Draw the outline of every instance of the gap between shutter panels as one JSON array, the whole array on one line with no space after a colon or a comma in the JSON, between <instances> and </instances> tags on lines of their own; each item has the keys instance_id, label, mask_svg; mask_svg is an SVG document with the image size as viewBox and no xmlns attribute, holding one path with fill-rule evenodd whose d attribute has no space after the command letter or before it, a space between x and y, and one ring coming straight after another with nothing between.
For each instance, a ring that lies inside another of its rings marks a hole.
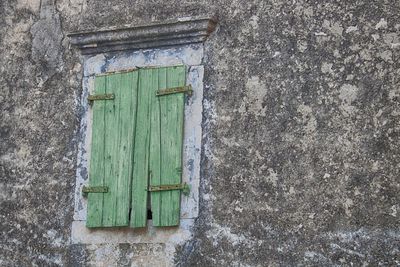
<instances>
[{"instance_id":1,"label":"gap between shutter panels","mask_svg":"<svg viewBox=\"0 0 400 267\"><path fill-rule=\"evenodd\" d=\"M184 94L175 94L164 96L160 98L155 97L157 90L185 86L185 66L178 67L166 67L154 69L144 69L127 73L96 77L95 94L115 93L115 103L102 101L97 101L93 108L93 131L103 128L105 133L104 137L105 161L104 176L106 180L103 184L114 175L117 179L110 181L110 190L116 193L105 196L104 194L88 194L103 199L101 206L99 199L92 206L89 198L87 227L108 226L126 226L129 221L124 219L130 217L130 227L145 227L147 219L147 191L149 178L152 185L177 184L181 183L183 132ZM153 212L153 226L171 226L179 224L180 208L180 190L151 192L151 205ZM98 117L102 115L101 106L105 109L105 120L104 125L98 124L99 127L95 128L95 110L100 109ZM123 170L132 171L133 164L132 187L129 179L124 179ZM129 197L127 198L125 188L132 189L131 200L131 211L129 204ZM127 150L133 152L130 156L123 150L119 156L119 151L125 147L135 147ZM91 167L91 184L95 173L101 173L101 167L95 172ZM91 163L99 165L96 156L91 156ZM100 223L98 218L93 218L102 210L102 219ZM95 142L93 134L92 151L99 144ZM128 103L130 98L125 95L128 91L131 95L132 102ZM128 110L129 116L121 116ZM124 136L132 137L127 141ZM123 77L127 75L132 76L127 79ZM107 90L103 90L106 83ZM124 163L128 162L128 169ZM128 117L133 120L123 119ZM114 122L108 122L109 118ZM136 74L136 83L134 80Z\"/></svg>"}]
</instances>

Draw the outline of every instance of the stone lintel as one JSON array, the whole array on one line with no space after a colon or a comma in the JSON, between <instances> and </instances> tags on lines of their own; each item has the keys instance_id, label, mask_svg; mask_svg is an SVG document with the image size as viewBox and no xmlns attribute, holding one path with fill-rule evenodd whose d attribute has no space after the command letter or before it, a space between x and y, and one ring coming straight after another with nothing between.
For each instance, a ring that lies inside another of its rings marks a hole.
<instances>
[{"instance_id":1,"label":"stone lintel","mask_svg":"<svg viewBox=\"0 0 400 267\"><path fill-rule=\"evenodd\" d=\"M146 25L122 28L100 29L100 30L76 32L68 34L71 44L79 48L82 54L95 54L116 51L147 49L160 47L173 46L204 42L209 35L214 31L217 23L216 19L211 17L189 17L171 21L159 22Z\"/></svg>"}]
</instances>

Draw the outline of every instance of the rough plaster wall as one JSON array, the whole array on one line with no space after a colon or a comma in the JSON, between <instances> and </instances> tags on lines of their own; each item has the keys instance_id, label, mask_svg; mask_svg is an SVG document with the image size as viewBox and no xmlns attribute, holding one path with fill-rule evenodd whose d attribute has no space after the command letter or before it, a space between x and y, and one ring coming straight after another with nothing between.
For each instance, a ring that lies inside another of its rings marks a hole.
<instances>
[{"instance_id":1,"label":"rough plaster wall","mask_svg":"<svg viewBox=\"0 0 400 267\"><path fill-rule=\"evenodd\" d=\"M219 13L218 30L206 44L205 98L204 102L201 211L194 234L194 238L178 249L175 262L183 266L350 265L400 265L399 147L400 5L399 1L264 1L260 0L178 1L121 0L113 1L67 0L1 0L0 5L0 176L0 265L8 266L53 265L95 265L105 257L111 264L128 265L142 265L137 259L147 258L146 250L163 259L163 244L152 247L125 244L97 246L69 245L77 148L75 139L79 121L80 108L78 104L82 73L78 52L69 48L65 34L73 30L106 26L139 23L205 13Z\"/></svg>"},{"instance_id":2,"label":"rough plaster wall","mask_svg":"<svg viewBox=\"0 0 400 267\"><path fill-rule=\"evenodd\" d=\"M68 246L72 207L71 208L76 149L74 138L78 120L76 110L75 100L80 83L79 57L72 58L65 42L60 15L50 1L31 1L0 1L0 185L0 266L20 266L61 264L66 261L66 253Z\"/></svg>"}]
</instances>

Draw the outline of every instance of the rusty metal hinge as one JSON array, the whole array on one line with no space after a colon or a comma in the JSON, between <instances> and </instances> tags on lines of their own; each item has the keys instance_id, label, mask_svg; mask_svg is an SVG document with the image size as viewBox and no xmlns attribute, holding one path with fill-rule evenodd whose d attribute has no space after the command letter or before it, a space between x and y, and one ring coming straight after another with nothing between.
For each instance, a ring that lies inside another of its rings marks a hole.
<instances>
[{"instance_id":1,"label":"rusty metal hinge","mask_svg":"<svg viewBox=\"0 0 400 267\"><path fill-rule=\"evenodd\" d=\"M193 91L191 85L189 85L187 86L177 87L165 89L158 90L156 93L156 96L161 96L178 93L186 93L191 96Z\"/></svg>"},{"instance_id":2,"label":"rusty metal hinge","mask_svg":"<svg viewBox=\"0 0 400 267\"><path fill-rule=\"evenodd\" d=\"M112 100L116 97L115 96L114 94L98 94L96 95L90 95L88 96L88 100L91 104L93 101L100 100Z\"/></svg>"},{"instance_id":3,"label":"rusty metal hinge","mask_svg":"<svg viewBox=\"0 0 400 267\"><path fill-rule=\"evenodd\" d=\"M106 186L83 186L82 189L82 194L85 196L87 196L88 193L107 193L108 191L108 187Z\"/></svg>"},{"instance_id":4,"label":"rusty metal hinge","mask_svg":"<svg viewBox=\"0 0 400 267\"><path fill-rule=\"evenodd\" d=\"M190 187L188 184L184 183L185 184L176 184L166 185L148 186L150 187L146 190L152 192L163 191L178 190L182 190L182 193L187 196L190 192Z\"/></svg>"}]
</instances>

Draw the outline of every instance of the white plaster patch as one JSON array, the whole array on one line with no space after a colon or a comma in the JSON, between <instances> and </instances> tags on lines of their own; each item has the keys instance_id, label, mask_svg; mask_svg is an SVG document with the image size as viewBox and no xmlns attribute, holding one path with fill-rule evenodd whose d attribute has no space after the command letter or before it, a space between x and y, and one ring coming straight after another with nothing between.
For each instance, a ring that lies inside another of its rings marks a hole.
<instances>
[{"instance_id":1,"label":"white plaster patch","mask_svg":"<svg viewBox=\"0 0 400 267\"><path fill-rule=\"evenodd\" d=\"M193 95L189 99L185 109L184 145L183 158L184 166L182 176L183 181L189 184L191 188L189 197L182 197L181 204L181 218L196 218L198 215L198 201L200 181L200 166L202 130L201 126L203 107L202 109L203 89L203 82L204 70L203 66L192 66L189 71L187 79L187 84L191 84L194 91Z\"/></svg>"},{"instance_id":2,"label":"white plaster patch","mask_svg":"<svg viewBox=\"0 0 400 267\"><path fill-rule=\"evenodd\" d=\"M94 248L94 258L89 261L88 263L90 264L106 266L111 266L117 262L118 260L118 247L112 244L108 244L107 246L95 247L97 246L89 246L89 249L93 250Z\"/></svg>"},{"instance_id":3,"label":"white plaster patch","mask_svg":"<svg viewBox=\"0 0 400 267\"><path fill-rule=\"evenodd\" d=\"M327 260L327 258L321 254L316 252L310 251L306 251L304 254L304 260L307 261L307 259L315 260L319 260L324 259L322 260Z\"/></svg>"},{"instance_id":4,"label":"white plaster patch","mask_svg":"<svg viewBox=\"0 0 400 267\"><path fill-rule=\"evenodd\" d=\"M390 89L389 92L388 97L390 100L396 97L400 97L400 87L398 86L395 87Z\"/></svg>"},{"instance_id":5,"label":"white plaster patch","mask_svg":"<svg viewBox=\"0 0 400 267\"><path fill-rule=\"evenodd\" d=\"M312 6L306 7L303 5L301 5L301 9L299 10L302 10L304 15L310 17L312 17L314 14L313 8Z\"/></svg>"},{"instance_id":6,"label":"white plaster patch","mask_svg":"<svg viewBox=\"0 0 400 267\"><path fill-rule=\"evenodd\" d=\"M387 28L388 25L386 20L383 18L381 18L379 22L376 24L375 28L376 30L380 29L384 29Z\"/></svg>"},{"instance_id":7,"label":"white plaster patch","mask_svg":"<svg viewBox=\"0 0 400 267\"><path fill-rule=\"evenodd\" d=\"M350 26L346 29L346 33L349 33L353 32L358 31L358 27L356 26Z\"/></svg>"},{"instance_id":8,"label":"white plaster patch","mask_svg":"<svg viewBox=\"0 0 400 267\"><path fill-rule=\"evenodd\" d=\"M222 143L228 147L239 147L240 145L240 143L236 141L237 140L233 137L227 138L229 137L222 137L221 139Z\"/></svg>"},{"instance_id":9,"label":"white plaster patch","mask_svg":"<svg viewBox=\"0 0 400 267\"><path fill-rule=\"evenodd\" d=\"M41 0L18 0L17 3L17 9L20 9L25 8L30 10L35 13L39 11L40 7Z\"/></svg>"},{"instance_id":10,"label":"white plaster patch","mask_svg":"<svg viewBox=\"0 0 400 267\"><path fill-rule=\"evenodd\" d=\"M289 189L289 193L290 195L294 195L296 192L293 186L290 186Z\"/></svg>"},{"instance_id":11,"label":"white plaster patch","mask_svg":"<svg viewBox=\"0 0 400 267\"><path fill-rule=\"evenodd\" d=\"M303 40L299 40L297 43L297 47L299 51L303 53L304 52L307 50L308 46L308 45L307 41Z\"/></svg>"},{"instance_id":12,"label":"white plaster patch","mask_svg":"<svg viewBox=\"0 0 400 267\"><path fill-rule=\"evenodd\" d=\"M277 57L281 55L281 52L277 51L276 50L272 56L273 58Z\"/></svg>"},{"instance_id":13,"label":"white plaster patch","mask_svg":"<svg viewBox=\"0 0 400 267\"><path fill-rule=\"evenodd\" d=\"M354 107L351 103L357 99L358 89L356 86L349 84L345 84L340 88L339 97L342 102L342 103L339 108L344 114L349 115L356 111L356 107Z\"/></svg>"},{"instance_id":14,"label":"white plaster patch","mask_svg":"<svg viewBox=\"0 0 400 267\"><path fill-rule=\"evenodd\" d=\"M396 49L400 47L400 43L391 43L390 45L392 49Z\"/></svg>"},{"instance_id":15,"label":"white plaster patch","mask_svg":"<svg viewBox=\"0 0 400 267\"><path fill-rule=\"evenodd\" d=\"M56 247L62 247L64 243L61 237L62 236L57 237L57 231L53 229L51 229L47 231L43 236L53 241L51 243Z\"/></svg>"},{"instance_id":16,"label":"white plaster patch","mask_svg":"<svg viewBox=\"0 0 400 267\"><path fill-rule=\"evenodd\" d=\"M314 115L313 114L312 108L310 106L301 104L297 109L297 113L298 112L302 114L302 121L305 122L306 122L305 129L306 133L309 135L315 133L317 126L317 121Z\"/></svg>"},{"instance_id":17,"label":"white plaster patch","mask_svg":"<svg viewBox=\"0 0 400 267\"><path fill-rule=\"evenodd\" d=\"M330 21L326 20L324 20L322 26L323 27L328 30L335 35L341 36L343 32L343 27L337 22L335 22L331 23Z\"/></svg>"},{"instance_id":18,"label":"white plaster patch","mask_svg":"<svg viewBox=\"0 0 400 267\"><path fill-rule=\"evenodd\" d=\"M102 71L101 66L102 68L102 64L101 63L105 61L105 55L103 54L97 54L97 55L84 58L84 76L88 76L101 73Z\"/></svg>"},{"instance_id":19,"label":"white plaster patch","mask_svg":"<svg viewBox=\"0 0 400 267\"><path fill-rule=\"evenodd\" d=\"M392 60L392 52L390 50L387 50L383 51L378 54L380 58L381 57L384 61L391 62Z\"/></svg>"},{"instance_id":20,"label":"white plaster patch","mask_svg":"<svg viewBox=\"0 0 400 267\"><path fill-rule=\"evenodd\" d=\"M107 72L111 72L132 69L137 67L156 66L168 66L179 65L196 66L202 64L203 46L201 45L189 45L176 48L172 48L134 51L128 54L126 52L122 53L112 53L113 56L109 55L107 57L103 54L99 54L95 56L91 56L86 59L84 67L84 76L89 76Z\"/></svg>"},{"instance_id":21,"label":"white plaster patch","mask_svg":"<svg viewBox=\"0 0 400 267\"><path fill-rule=\"evenodd\" d=\"M7 185L6 183L0 183L0 200L2 201L8 199L8 194L9 196Z\"/></svg>"},{"instance_id":22,"label":"white plaster patch","mask_svg":"<svg viewBox=\"0 0 400 267\"><path fill-rule=\"evenodd\" d=\"M333 64L331 63L329 63L323 62L321 68L322 73L331 73L333 72L332 69Z\"/></svg>"},{"instance_id":23,"label":"white plaster patch","mask_svg":"<svg viewBox=\"0 0 400 267\"><path fill-rule=\"evenodd\" d=\"M247 101L250 105L248 109L248 111L254 114L254 115L265 116L266 108L267 107L263 107L263 102L265 95L266 97L267 90L266 85L261 81L260 80L259 76L252 76L247 80L246 85L246 95Z\"/></svg>"},{"instance_id":24,"label":"white plaster patch","mask_svg":"<svg viewBox=\"0 0 400 267\"><path fill-rule=\"evenodd\" d=\"M87 0L58 0L57 2L56 0L57 8L57 9L64 13L65 15L69 17L76 16L81 13L86 9L87 5Z\"/></svg>"},{"instance_id":25,"label":"white plaster patch","mask_svg":"<svg viewBox=\"0 0 400 267\"><path fill-rule=\"evenodd\" d=\"M258 27L258 23L259 17L256 15L252 15L254 16L251 16L249 20L249 24L251 25L254 30L257 30L259 26Z\"/></svg>"},{"instance_id":26,"label":"white plaster patch","mask_svg":"<svg viewBox=\"0 0 400 267\"><path fill-rule=\"evenodd\" d=\"M391 205L391 210L390 215L394 217L398 216L397 215L397 207L398 206L394 205L392 207Z\"/></svg>"},{"instance_id":27,"label":"white plaster patch","mask_svg":"<svg viewBox=\"0 0 400 267\"><path fill-rule=\"evenodd\" d=\"M372 56L370 50L366 49L364 49L360 51L360 56L363 60L367 60L368 61L372 60Z\"/></svg>"},{"instance_id":28,"label":"white plaster patch","mask_svg":"<svg viewBox=\"0 0 400 267\"><path fill-rule=\"evenodd\" d=\"M211 239L213 240L213 244L214 246L218 246L218 241L223 238L225 238L229 240L229 242L231 242L233 246L244 243L246 241L246 237L240 234L239 235L231 232L231 229L228 227L221 226L217 224L213 223L212 225L212 229L207 232L206 236Z\"/></svg>"},{"instance_id":29,"label":"white plaster patch","mask_svg":"<svg viewBox=\"0 0 400 267\"><path fill-rule=\"evenodd\" d=\"M379 34L373 34L371 35L374 40L375 41L379 40L380 37Z\"/></svg>"},{"instance_id":30,"label":"white plaster patch","mask_svg":"<svg viewBox=\"0 0 400 267\"><path fill-rule=\"evenodd\" d=\"M383 40L385 43L386 44L392 48L396 48L400 46L400 39L398 34L394 32L391 33L383 34Z\"/></svg>"},{"instance_id":31,"label":"white plaster patch","mask_svg":"<svg viewBox=\"0 0 400 267\"><path fill-rule=\"evenodd\" d=\"M269 168L269 170L268 168L269 174L270 175L266 176L266 181L273 184L273 186L275 186L276 187L278 183L278 174L271 168Z\"/></svg>"}]
</instances>

